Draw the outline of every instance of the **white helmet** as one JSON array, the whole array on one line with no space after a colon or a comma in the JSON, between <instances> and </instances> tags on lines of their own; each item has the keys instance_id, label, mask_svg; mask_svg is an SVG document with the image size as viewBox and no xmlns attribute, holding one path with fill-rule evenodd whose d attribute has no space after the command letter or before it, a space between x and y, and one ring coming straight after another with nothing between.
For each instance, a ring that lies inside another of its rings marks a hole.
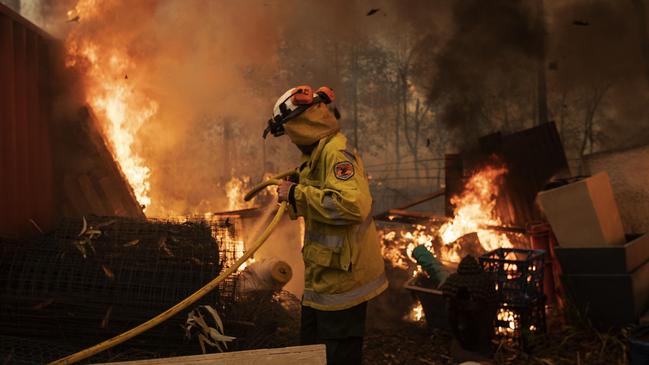
<instances>
[{"instance_id":1,"label":"white helmet","mask_svg":"<svg viewBox=\"0 0 649 365\"><path fill-rule=\"evenodd\" d=\"M284 129L282 125L288 120L297 116L313 105L322 102L328 104L332 102L335 97L332 89L328 87L321 87L314 93L309 85L302 85L290 89L280 96L274 106L273 111L273 118L268 121L268 126L264 132L263 137L266 138L267 134L271 133L276 137L284 134Z\"/></svg>"}]
</instances>

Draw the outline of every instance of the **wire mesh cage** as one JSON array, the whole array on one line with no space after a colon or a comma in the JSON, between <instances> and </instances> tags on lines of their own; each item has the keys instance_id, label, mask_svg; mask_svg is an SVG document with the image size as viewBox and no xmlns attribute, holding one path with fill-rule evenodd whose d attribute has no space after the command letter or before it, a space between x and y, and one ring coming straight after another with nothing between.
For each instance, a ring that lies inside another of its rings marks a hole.
<instances>
[{"instance_id":1,"label":"wire mesh cage","mask_svg":"<svg viewBox=\"0 0 649 365\"><path fill-rule=\"evenodd\" d=\"M224 314L224 324L227 334L236 337L231 346L231 350L245 350L291 346L299 343L299 328L301 308L301 301L292 294L286 291L277 291L268 290L264 291L257 291L237 298L236 305L229 306Z\"/></svg>"},{"instance_id":2,"label":"wire mesh cage","mask_svg":"<svg viewBox=\"0 0 649 365\"><path fill-rule=\"evenodd\" d=\"M221 264L225 268L231 267L245 253L245 245L243 239L239 236L242 231L242 222L239 216L235 215L220 215L209 217L207 220L212 232L212 236L219 245L219 256ZM219 286L219 292L218 303L220 308L223 309L233 305L236 301L236 289L239 273L235 272L224 280Z\"/></svg>"},{"instance_id":3,"label":"wire mesh cage","mask_svg":"<svg viewBox=\"0 0 649 365\"><path fill-rule=\"evenodd\" d=\"M0 346L0 358L10 357L12 363L43 363L51 361L121 333L155 316L191 294L220 273L223 267L230 267L243 255L245 247L241 234L243 227L241 218L235 214L227 215L177 218L173 220L141 220L117 217L91 217L63 220L52 233L34 240L15 242L0 238L0 336L9 339ZM283 292L240 298L236 288L239 272L234 272L214 291L202 299L197 305L211 304L223 317L227 332L238 337L231 348L249 348L289 344L296 331L296 320L299 316L299 300ZM186 339L182 327L192 306L169 320L111 350L110 359L127 360L197 353L200 349L194 339ZM108 358L98 357L93 361L108 361Z\"/></svg>"},{"instance_id":4,"label":"wire mesh cage","mask_svg":"<svg viewBox=\"0 0 649 365\"><path fill-rule=\"evenodd\" d=\"M167 309L191 294L217 275L221 271L218 243L213 237L210 225L203 221L176 222L108 217L88 217L90 218L64 220L53 233L32 242L1 242L0 247L0 293L2 300L0 311L0 334L44 340L56 338L61 342L80 346L113 336L137 325ZM182 313L136 339L134 345L143 347L171 339L180 344L184 334L179 327L185 317ZM218 302L218 292L212 292L202 299L200 303L211 304Z\"/></svg>"},{"instance_id":5,"label":"wire mesh cage","mask_svg":"<svg viewBox=\"0 0 649 365\"><path fill-rule=\"evenodd\" d=\"M74 347L61 345L54 341L39 341L31 339L11 336L0 335L0 362L4 364L23 365L45 364L70 354L75 351ZM102 354L93 360L108 361L111 359L106 354Z\"/></svg>"}]
</instances>

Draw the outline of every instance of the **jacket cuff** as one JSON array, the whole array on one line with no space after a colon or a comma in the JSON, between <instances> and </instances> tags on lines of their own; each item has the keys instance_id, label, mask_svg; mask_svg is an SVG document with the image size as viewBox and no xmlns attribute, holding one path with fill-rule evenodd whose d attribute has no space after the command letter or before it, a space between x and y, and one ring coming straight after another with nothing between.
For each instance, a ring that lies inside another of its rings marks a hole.
<instances>
[{"instance_id":1,"label":"jacket cuff","mask_svg":"<svg viewBox=\"0 0 649 365\"><path fill-rule=\"evenodd\" d=\"M293 207L294 211L296 208L295 193L295 189L297 184L293 184L289 189L288 198L289 204Z\"/></svg>"},{"instance_id":2,"label":"jacket cuff","mask_svg":"<svg viewBox=\"0 0 649 365\"><path fill-rule=\"evenodd\" d=\"M306 207L307 204L306 199L305 191L306 186L301 184L294 185L289 193L289 200L292 195L294 203L294 210L297 216L305 216L307 208Z\"/></svg>"}]
</instances>

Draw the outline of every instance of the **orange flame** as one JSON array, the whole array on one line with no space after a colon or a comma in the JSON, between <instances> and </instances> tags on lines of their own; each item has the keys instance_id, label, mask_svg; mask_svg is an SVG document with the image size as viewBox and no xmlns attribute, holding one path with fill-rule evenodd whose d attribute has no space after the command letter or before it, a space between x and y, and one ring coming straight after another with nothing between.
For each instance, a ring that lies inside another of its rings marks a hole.
<instances>
[{"instance_id":1,"label":"orange flame","mask_svg":"<svg viewBox=\"0 0 649 365\"><path fill-rule=\"evenodd\" d=\"M486 252L501 247L512 247L512 243L506 235L492 231L487 227L503 225L495 210L497 198L499 194L500 180L507 171L505 167L497 167L489 166L473 174L468 181L462 194L452 197L451 202L456 206L453 219L437 228L429 226L417 225L410 230L390 231L381 231L382 247L383 256L390 261L393 267L408 270L413 266L408 262L412 259L411 254L416 245L423 245L435 254L440 260L458 263L461 259L460 248L452 243L467 234L477 233L481 245ZM405 318L409 320L416 321L422 320L423 315L421 304L416 303ZM437 238L445 245L439 250L433 248L433 242ZM415 266L412 273L413 277L422 271L421 267Z\"/></svg>"},{"instance_id":2,"label":"orange flame","mask_svg":"<svg viewBox=\"0 0 649 365\"><path fill-rule=\"evenodd\" d=\"M106 135L114 157L132 188L138 202L146 208L152 202L149 195L150 187L149 179L151 171L141 156L134 150L136 135L142 126L156 115L159 104L136 88L136 84L128 79L128 73L135 70L136 66L124 47L113 44L108 46L77 28L68 34L65 43L67 53L66 66L79 69L85 75L85 82L87 103L92 107ZM88 21L97 16L99 11L96 0L80 0L74 8L68 12L68 16L78 16Z\"/></svg>"},{"instance_id":3,"label":"orange flame","mask_svg":"<svg viewBox=\"0 0 649 365\"><path fill-rule=\"evenodd\" d=\"M253 206L253 201L245 202L244 197L246 192L250 187L250 177L246 176L241 178L233 177L226 183L225 187L227 199L228 201L227 210L231 211L249 208Z\"/></svg>"},{"instance_id":4,"label":"orange flame","mask_svg":"<svg viewBox=\"0 0 649 365\"><path fill-rule=\"evenodd\" d=\"M500 247L513 247L506 234L496 233L484 227L489 226L497 226L502 224L495 211L496 199L499 193L499 180L508 170L503 167L488 166L474 174L465 185L465 189L461 195L452 197L451 203L455 205L454 218L440 227L440 236L446 245L469 233L477 233L481 244L487 252Z\"/></svg>"}]
</instances>

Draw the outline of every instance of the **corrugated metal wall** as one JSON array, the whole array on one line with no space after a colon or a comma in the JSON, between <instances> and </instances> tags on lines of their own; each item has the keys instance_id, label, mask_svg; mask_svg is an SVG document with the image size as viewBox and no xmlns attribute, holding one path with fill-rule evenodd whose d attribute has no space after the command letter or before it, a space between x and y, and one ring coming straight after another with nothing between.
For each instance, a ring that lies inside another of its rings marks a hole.
<instances>
[{"instance_id":1,"label":"corrugated metal wall","mask_svg":"<svg viewBox=\"0 0 649 365\"><path fill-rule=\"evenodd\" d=\"M0 3L0 236L24 236L37 232L30 219L46 230L54 223L53 194L52 155L48 119L51 101L48 83L48 57L50 40L47 35Z\"/></svg>"}]
</instances>

